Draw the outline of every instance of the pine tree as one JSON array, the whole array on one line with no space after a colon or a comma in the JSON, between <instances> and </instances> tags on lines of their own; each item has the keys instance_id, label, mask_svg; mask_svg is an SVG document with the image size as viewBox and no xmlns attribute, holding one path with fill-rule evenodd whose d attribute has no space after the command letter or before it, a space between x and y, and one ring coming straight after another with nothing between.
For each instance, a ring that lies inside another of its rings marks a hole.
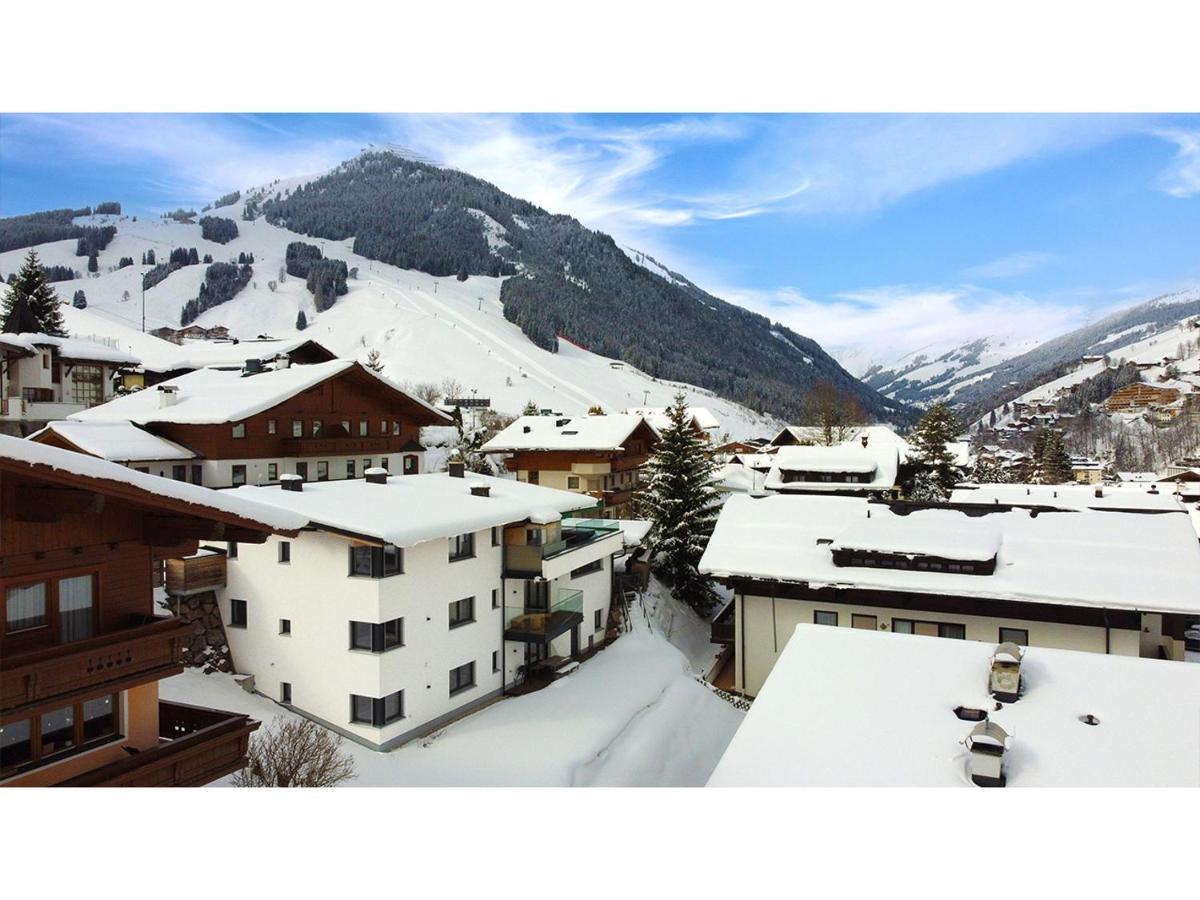
<instances>
[{"instance_id":1,"label":"pine tree","mask_svg":"<svg viewBox=\"0 0 1200 900\"><path fill-rule=\"evenodd\" d=\"M23 297L40 333L64 337L68 334L59 307L60 301L47 279L35 250L30 250L21 269L13 282L4 302L3 315L7 319L18 299Z\"/></svg>"},{"instance_id":2,"label":"pine tree","mask_svg":"<svg viewBox=\"0 0 1200 900\"><path fill-rule=\"evenodd\" d=\"M371 349L368 354L367 360L365 366L372 371L378 373L382 372L384 365L381 360L380 353L377 349Z\"/></svg>"},{"instance_id":3,"label":"pine tree","mask_svg":"<svg viewBox=\"0 0 1200 900\"><path fill-rule=\"evenodd\" d=\"M305 312L302 310L298 312L295 328L299 331L304 331L307 327L307 320Z\"/></svg>"},{"instance_id":4,"label":"pine tree","mask_svg":"<svg viewBox=\"0 0 1200 900\"><path fill-rule=\"evenodd\" d=\"M87 268L89 273L98 273L98 257L96 253L89 254Z\"/></svg>"},{"instance_id":5,"label":"pine tree","mask_svg":"<svg viewBox=\"0 0 1200 900\"><path fill-rule=\"evenodd\" d=\"M951 492L943 486L933 469L925 469L918 472L914 478L912 486L905 499L918 502L945 502L949 497Z\"/></svg>"},{"instance_id":6,"label":"pine tree","mask_svg":"<svg viewBox=\"0 0 1200 900\"><path fill-rule=\"evenodd\" d=\"M704 443L692 430L684 393L678 393L666 413L671 423L661 432L661 441L645 469L647 484L638 498L639 514L652 522L651 537L655 547L656 572L671 587L674 598L687 603L702 615L707 615L717 603L717 596L708 577L699 573L698 564L713 530L719 510L718 494L713 478L716 466Z\"/></svg>"},{"instance_id":7,"label":"pine tree","mask_svg":"<svg viewBox=\"0 0 1200 900\"><path fill-rule=\"evenodd\" d=\"M72 305L76 308L81 309L85 309L87 306L87 302L85 292L81 289L75 291L72 301Z\"/></svg>"},{"instance_id":8,"label":"pine tree","mask_svg":"<svg viewBox=\"0 0 1200 900\"><path fill-rule=\"evenodd\" d=\"M956 439L961 429L955 417L943 403L939 402L929 408L919 421L910 444L913 452L909 456L910 461L916 464L919 472L932 472L946 495L953 489L957 476L954 466L954 458L947 444Z\"/></svg>"},{"instance_id":9,"label":"pine tree","mask_svg":"<svg viewBox=\"0 0 1200 900\"><path fill-rule=\"evenodd\" d=\"M982 460L978 460L970 476L970 480L977 484L994 483L1007 483L1009 480L1007 472L1002 468L994 463Z\"/></svg>"},{"instance_id":10,"label":"pine tree","mask_svg":"<svg viewBox=\"0 0 1200 900\"><path fill-rule=\"evenodd\" d=\"M531 416L539 415L539 408L533 400L528 400L522 411L522 415Z\"/></svg>"}]
</instances>

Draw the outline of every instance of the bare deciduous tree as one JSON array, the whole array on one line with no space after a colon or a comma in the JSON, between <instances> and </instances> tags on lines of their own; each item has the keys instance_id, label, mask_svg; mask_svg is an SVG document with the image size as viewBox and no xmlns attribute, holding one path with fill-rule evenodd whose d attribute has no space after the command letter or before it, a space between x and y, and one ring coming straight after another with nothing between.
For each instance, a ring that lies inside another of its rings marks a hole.
<instances>
[{"instance_id":1,"label":"bare deciduous tree","mask_svg":"<svg viewBox=\"0 0 1200 900\"><path fill-rule=\"evenodd\" d=\"M461 383L453 378L445 378L442 382L440 388L443 397L447 399L454 398L461 398L463 394L463 387Z\"/></svg>"},{"instance_id":2,"label":"bare deciduous tree","mask_svg":"<svg viewBox=\"0 0 1200 900\"><path fill-rule=\"evenodd\" d=\"M251 738L247 767L233 776L231 783L238 787L332 787L356 776L353 758L341 750L342 738L308 719L278 719Z\"/></svg>"},{"instance_id":3,"label":"bare deciduous tree","mask_svg":"<svg viewBox=\"0 0 1200 900\"><path fill-rule=\"evenodd\" d=\"M428 382L422 382L414 385L412 391L417 397L427 403L436 404L441 396L441 391L436 384Z\"/></svg>"},{"instance_id":4,"label":"bare deciduous tree","mask_svg":"<svg viewBox=\"0 0 1200 900\"><path fill-rule=\"evenodd\" d=\"M861 405L853 395L839 389L829 382L822 380L816 382L805 397L803 406L806 424L821 428L821 443L828 447L849 439L855 426L865 424L865 414Z\"/></svg>"}]
</instances>

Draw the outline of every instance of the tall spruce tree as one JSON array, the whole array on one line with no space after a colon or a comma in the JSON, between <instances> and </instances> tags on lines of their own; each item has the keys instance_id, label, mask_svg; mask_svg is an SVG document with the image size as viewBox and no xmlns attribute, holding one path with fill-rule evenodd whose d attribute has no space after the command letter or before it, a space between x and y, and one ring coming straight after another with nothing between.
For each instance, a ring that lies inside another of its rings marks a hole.
<instances>
[{"instance_id":1,"label":"tall spruce tree","mask_svg":"<svg viewBox=\"0 0 1200 900\"><path fill-rule=\"evenodd\" d=\"M8 318L19 298L24 298L40 333L63 337L68 336L59 306L60 301L54 289L46 279L46 275L35 251L31 249L28 253L21 269L17 274L5 299L3 310L4 318Z\"/></svg>"},{"instance_id":2,"label":"tall spruce tree","mask_svg":"<svg viewBox=\"0 0 1200 900\"><path fill-rule=\"evenodd\" d=\"M684 394L680 393L666 412L670 423L661 433L661 441L645 469L647 484L638 498L639 514L652 522L651 537L655 548L656 572L670 587L675 598L688 604L703 616L709 614L718 600L710 579L698 572L698 564L713 530L719 511L718 493L713 478L716 465L704 442L692 429Z\"/></svg>"},{"instance_id":3,"label":"tall spruce tree","mask_svg":"<svg viewBox=\"0 0 1200 900\"><path fill-rule=\"evenodd\" d=\"M1059 430L1040 429L1035 437L1031 466L1029 472L1030 483L1041 484L1058 484L1072 480L1072 469L1070 459L1064 444L1062 434Z\"/></svg>"},{"instance_id":4,"label":"tall spruce tree","mask_svg":"<svg viewBox=\"0 0 1200 900\"><path fill-rule=\"evenodd\" d=\"M957 479L953 456L948 444L956 439L961 429L955 417L943 403L939 402L931 406L921 418L917 425L910 443L913 452L909 456L909 461L915 463L918 472L928 472L934 475L943 492L948 496Z\"/></svg>"}]
</instances>

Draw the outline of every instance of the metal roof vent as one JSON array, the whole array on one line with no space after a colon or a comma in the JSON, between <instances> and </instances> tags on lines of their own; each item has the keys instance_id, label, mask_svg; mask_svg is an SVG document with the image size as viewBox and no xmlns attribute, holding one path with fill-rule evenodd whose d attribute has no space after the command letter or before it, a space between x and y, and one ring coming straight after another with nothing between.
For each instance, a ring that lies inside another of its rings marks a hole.
<instances>
[{"instance_id":1,"label":"metal roof vent","mask_svg":"<svg viewBox=\"0 0 1200 900\"><path fill-rule=\"evenodd\" d=\"M969 752L968 769L972 782L981 787L1003 787L1007 783L1003 760L1004 755L1009 743L1009 737L1006 731L998 725L985 719L975 726L966 739L966 745Z\"/></svg>"},{"instance_id":2,"label":"metal roof vent","mask_svg":"<svg viewBox=\"0 0 1200 900\"><path fill-rule=\"evenodd\" d=\"M1008 703L1016 702L1020 699L1021 689L1021 664L1023 657L1023 652L1019 646L1012 642L1005 642L998 645L992 656L988 687L990 694L998 701Z\"/></svg>"},{"instance_id":3,"label":"metal roof vent","mask_svg":"<svg viewBox=\"0 0 1200 900\"><path fill-rule=\"evenodd\" d=\"M380 467L371 467L364 471L365 480L369 483L376 484L387 484L388 470Z\"/></svg>"},{"instance_id":4,"label":"metal roof vent","mask_svg":"<svg viewBox=\"0 0 1200 900\"><path fill-rule=\"evenodd\" d=\"M966 707L960 705L953 710L956 717L961 720L966 721L979 722L987 719L987 712L982 709Z\"/></svg>"},{"instance_id":5,"label":"metal roof vent","mask_svg":"<svg viewBox=\"0 0 1200 900\"><path fill-rule=\"evenodd\" d=\"M286 491L303 492L304 479L299 474L283 473L279 479L281 488Z\"/></svg>"},{"instance_id":6,"label":"metal roof vent","mask_svg":"<svg viewBox=\"0 0 1200 900\"><path fill-rule=\"evenodd\" d=\"M531 433L531 426L527 425L526 425L522 427L522 432L526 434Z\"/></svg>"},{"instance_id":7,"label":"metal roof vent","mask_svg":"<svg viewBox=\"0 0 1200 900\"><path fill-rule=\"evenodd\" d=\"M242 371L244 377L259 374L265 370L261 359L257 358L245 359Z\"/></svg>"},{"instance_id":8,"label":"metal roof vent","mask_svg":"<svg viewBox=\"0 0 1200 900\"><path fill-rule=\"evenodd\" d=\"M1086 714L1079 717L1079 720L1083 723L1090 726L1096 726L1100 724L1100 719L1092 714Z\"/></svg>"},{"instance_id":9,"label":"metal roof vent","mask_svg":"<svg viewBox=\"0 0 1200 900\"><path fill-rule=\"evenodd\" d=\"M570 418L559 418L561 419L556 419L555 426L560 428L564 426L570 422Z\"/></svg>"},{"instance_id":10,"label":"metal roof vent","mask_svg":"<svg viewBox=\"0 0 1200 900\"><path fill-rule=\"evenodd\" d=\"M481 497L490 497L490 485L477 482L470 484L470 492L472 496Z\"/></svg>"},{"instance_id":11,"label":"metal roof vent","mask_svg":"<svg viewBox=\"0 0 1200 900\"><path fill-rule=\"evenodd\" d=\"M1097 498L1102 498L1104 495L1102 486L1097 486L1094 491L1094 496Z\"/></svg>"}]
</instances>

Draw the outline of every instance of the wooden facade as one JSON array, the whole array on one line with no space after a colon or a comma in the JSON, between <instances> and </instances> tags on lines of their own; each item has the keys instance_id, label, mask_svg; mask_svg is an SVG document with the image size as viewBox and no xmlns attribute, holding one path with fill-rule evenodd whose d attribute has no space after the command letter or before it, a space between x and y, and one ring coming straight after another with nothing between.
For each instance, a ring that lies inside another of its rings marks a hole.
<instances>
[{"instance_id":1,"label":"wooden facade","mask_svg":"<svg viewBox=\"0 0 1200 900\"><path fill-rule=\"evenodd\" d=\"M94 467L70 469L68 452L54 465L33 464L0 452L0 786L74 783L111 764L148 761L159 756L180 757L171 737L160 734L164 705L157 701L158 680L182 672L181 651L189 627L173 617L158 616L152 596L156 563L165 557L194 552L200 539L263 542L271 527L203 504L204 489L195 488L194 503L159 495L124 478L128 471L112 464L113 478L96 477ZM191 766L161 767L150 781L103 780L95 783L200 784L244 766L246 737L258 724L229 713L208 710L207 725L191 729L191 755L204 760ZM239 726L205 731L218 720L240 721Z\"/></svg>"}]
</instances>

